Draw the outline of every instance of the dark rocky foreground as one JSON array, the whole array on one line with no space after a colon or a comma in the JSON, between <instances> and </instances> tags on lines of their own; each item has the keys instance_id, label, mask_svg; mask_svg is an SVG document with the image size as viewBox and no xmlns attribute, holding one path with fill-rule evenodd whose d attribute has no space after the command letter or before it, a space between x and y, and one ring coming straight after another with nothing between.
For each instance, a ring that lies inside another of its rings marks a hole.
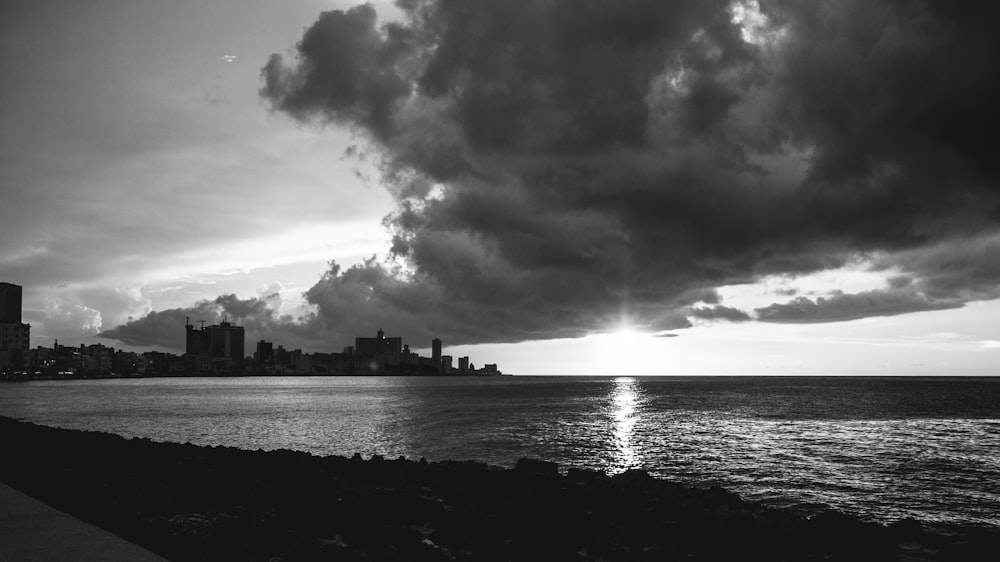
<instances>
[{"instance_id":1,"label":"dark rocky foreground","mask_svg":"<svg viewBox=\"0 0 1000 562\"><path fill-rule=\"evenodd\" d=\"M472 462L434 462L314 456L294 451L260 452L153 442L104 434L48 428L0 417L0 434L3 445L0 480L62 510L96 524L172 560L740 560L994 560L1000 549L1000 532L995 529L929 529L912 520L885 527L833 512L809 518L747 502L721 489L696 490L633 471L612 477L596 472L573 470L561 476L552 463L522 460L515 469L503 469Z\"/></svg>"}]
</instances>

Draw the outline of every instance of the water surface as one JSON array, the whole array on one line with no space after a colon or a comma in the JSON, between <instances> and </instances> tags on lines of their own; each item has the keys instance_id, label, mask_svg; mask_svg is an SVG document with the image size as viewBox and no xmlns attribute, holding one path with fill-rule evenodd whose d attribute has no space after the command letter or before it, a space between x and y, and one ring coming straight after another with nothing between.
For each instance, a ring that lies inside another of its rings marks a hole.
<instances>
[{"instance_id":1,"label":"water surface","mask_svg":"<svg viewBox=\"0 0 1000 562\"><path fill-rule=\"evenodd\" d=\"M564 467L596 468L613 473L640 467L658 476L701 486L720 485L750 498L806 509L830 506L884 522L911 516L925 521L1000 525L1000 379L703 377L681 378L551 378L262 377L258 378L196 378L75 381L40 381L0 385L0 414L54 426L102 431L166 441L260 449L292 448L322 455L378 454L435 460L473 459L508 467L524 456L554 460Z\"/></svg>"}]
</instances>

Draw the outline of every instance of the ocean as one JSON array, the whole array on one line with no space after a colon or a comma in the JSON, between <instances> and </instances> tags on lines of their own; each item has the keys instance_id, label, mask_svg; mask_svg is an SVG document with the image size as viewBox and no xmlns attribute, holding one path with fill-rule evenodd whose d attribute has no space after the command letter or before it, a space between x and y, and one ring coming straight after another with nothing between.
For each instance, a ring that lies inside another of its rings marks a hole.
<instances>
[{"instance_id":1,"label":"ocean","mask_svg":"<svg viewBox=\"0 0 1000 562\"><path fill-rule=\"evenodd\" d=\"M504 377L476 378L390 377L250 377L43 381L0 384L0 415L58 427L93 430L163 441L262 449L288 448L324 455L380 454L389 457L472 460L510 467L522 456L555 461L563 468L592 468L614 473L637 467L659 477L701 487L722 486L747 498L806 512L833 508L883 523L910 517L932 523L1000 526L1000 378L816 377L587 377Z\"/></svg>"}]
</instances>

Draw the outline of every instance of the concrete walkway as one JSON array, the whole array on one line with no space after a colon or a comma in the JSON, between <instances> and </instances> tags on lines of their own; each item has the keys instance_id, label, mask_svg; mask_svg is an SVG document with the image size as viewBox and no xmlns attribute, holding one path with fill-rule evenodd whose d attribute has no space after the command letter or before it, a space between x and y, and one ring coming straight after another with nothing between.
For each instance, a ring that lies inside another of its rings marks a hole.
<instances>
[{"instance_id":1,"label":"concrete walkway","mask_svg":"<svg viewBox=\"0 0 1000 562\"><path fill-rule=\"evenodd\" d=\"M0 562L97 561L165 562L165 559L97 527L68 515L5 485L0 482Z\"/></svg>"}]
</instances>

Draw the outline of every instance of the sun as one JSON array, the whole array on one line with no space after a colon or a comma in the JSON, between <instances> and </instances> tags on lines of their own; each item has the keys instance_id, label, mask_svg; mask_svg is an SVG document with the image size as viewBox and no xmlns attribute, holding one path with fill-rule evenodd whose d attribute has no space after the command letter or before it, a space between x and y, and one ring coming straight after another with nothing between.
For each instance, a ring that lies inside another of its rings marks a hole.
<instances>
[{"instance_id":1,"label":"sun","mask_svg":"<svg viewBox=\"0 0 1000 562\"><path fill-rule=\"evenodd\" d=\"M623 323L607 332L594 334L588 337L588 355L592 365L608 375L628 375L649 374L655 370L655 354L653 349L654 339L651 334L642 331L628 324Z\"/></svg>"},{"instance_id":2,"label":"sun","mask_svg":"<svg viewBox=\"0 0 1000 562\"><path fill-rule=\"evenodd\" d=\"M621 344L630 344L634 343L638 340L644 339L649 336L627 324L623 324L606 334L609 339Z\"/></svg>"}]
</instances>

